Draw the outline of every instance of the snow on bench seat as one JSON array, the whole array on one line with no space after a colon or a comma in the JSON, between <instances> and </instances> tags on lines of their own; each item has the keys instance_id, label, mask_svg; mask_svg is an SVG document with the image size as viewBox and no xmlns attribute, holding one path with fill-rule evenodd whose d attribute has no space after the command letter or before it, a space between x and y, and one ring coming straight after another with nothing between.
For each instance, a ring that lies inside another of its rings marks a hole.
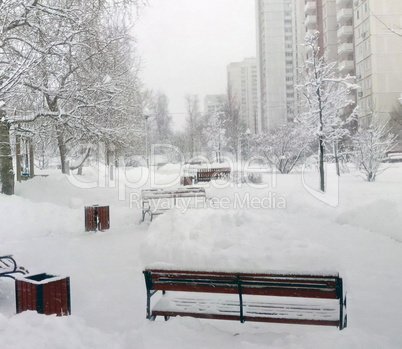
<instances>
[{"instance_id":1,"label":"snow on bench seat","mask_svg":"<svg viewBox=\"0 0 402 349\"><path fill-rule=\"evenodd\" d=\"M328 325L337 326L339 323L339 301L335 300L311 299L302 299L275 297L270 298L269 303L265 296L257 296L243 295L243 313L244 321L252 321L273 322L285 322L298 323L321 324L324 322ZM162 297L153 307L151 316L186 316L202 318L210 318L232 320L240 321L239 302L239 296L230 294L223 295L211 294L192 294L176 292L171 292Z\"/></svg>"}]
</instances>

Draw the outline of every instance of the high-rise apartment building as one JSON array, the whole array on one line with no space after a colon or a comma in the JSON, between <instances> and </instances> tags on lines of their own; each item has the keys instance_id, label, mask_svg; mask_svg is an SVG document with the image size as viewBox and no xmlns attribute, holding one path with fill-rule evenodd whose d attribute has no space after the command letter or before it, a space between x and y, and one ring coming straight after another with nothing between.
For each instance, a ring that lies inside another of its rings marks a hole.
<instances>
[{"instance_id":1,"label":"high-rise apartment building","mask_svg":"<svg viewBox=\"0 0 402 349\"><path fill-rule=\"evenodd\" d=\"M360 87L355 94L356 104L360 107L361 115L360 125L368 125L375 114L381 122L386 122L392 109L397 105L402 89L402 42L400 26L402 22L402 1L385 0L256 0L257 44L258 86L259 93L258 102L258 130L264 132L269 131L290 120L298 111L298 96L293 86L297 83L298 71L305 55L301 44L307 31L319 31L319 45L327 54L327 59L337 61L339 73L343 76L349 75L356 76L356 82ZM399 30L400 36L393 32Z\"/></svg>"},{"instance_id":2,"label":"high-rise apartment building","mask_svg":"<svg viewBox=\"0 0 402 349\"><path fill-rule=\"evenodd\" d=\"M294 86L297 80L299 65L299 59L301 31L305 32L302 24L304 19L303 14L300 10L300 5L304 3L299 0L256 0L257 46L258 84L258 131L263 132L269 132L293 119L298 110L297 96Z\"/></svg>"},{"instance_id":3,"label":"high-rise apartment building","mask_svg":"<svg viewBox=\"0 0 402 349\"><path fill-rule=\"evenodd\" d=\"M360 109L362 117L360 121L361 125L368 125L374 114L383 124L389 117L389 113L396 105L402 89L402 67L400 63L402 59L402 39L392 31L399 27L402 20L402 2L390 0L305 0L304 17L305 30L317 29L320 33L320 45L328 54L328 59L337 60L339 73L344 76L348 74L356 76L356 82L360 87L356 94L356 102Z\"/></svg>"},{"instance_id":4,"label":"high-rise apartment building","mask_svg":"<svg viewBox=\"0 0 402 349\"><path fill-rule=\"evenodd\" d=\"M304 24L305 28L304 33L308 31L318 31L320 34L318 43L322 54L325 50L329 60L337 60L338 52L337 25L338 27L336 6L337 0L304 0ZM350 12L350 18L352 15Z\"/></svg>"},{"instance_id":5,"label":"high-rise apartment building","mask_svg":"<svg viewBox=\"0 0 402 349\"><path fill-rule=\"evenodd\" d=\"M222 111L224 110L225 101L226 99L226 95L222 94L216 94L214 95L206 95L204 99L204 113L207 114L211 114L215 112Z\"/></svg>"},{"instance_id":6,"label":"high-rise apartment building","mask_svg":"<svg viewBox=\"0 0 402 349\"><path fill-rule=\"evenodd\" d=\"M240 117L246 128L250 130L250 132L255 133L257 132L257 102L258 98L257 79L257 62L256 58L246 58L241 62L230 63L227 67L227 72L228 86L230 89L232 95L238 103L240 110Z\"/></svg>"},{"instance_id":7,"label":"high-rise apartment building","mask_svg":"<svg viewBox=\"0 0 402 349\"><path fill-rule=\"evenodd\" d=\"M402 21L402 2L389 0L378 1L374 0L354 0L353 4L354 14L354 40L355 62L357 82L361 87L357 95L357 102L363 114L362 123L370 123L372 112L377 115L382 122L388 120L390 111L397 105L402 89L402 38L392 31L396 28L400 28Z\"/></svg>"}]
</instances>

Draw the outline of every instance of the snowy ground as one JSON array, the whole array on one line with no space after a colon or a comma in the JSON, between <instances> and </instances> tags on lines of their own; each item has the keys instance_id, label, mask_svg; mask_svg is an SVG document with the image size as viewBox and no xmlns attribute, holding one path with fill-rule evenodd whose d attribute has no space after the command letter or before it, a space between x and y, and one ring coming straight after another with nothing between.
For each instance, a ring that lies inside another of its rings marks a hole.
<instances>
[{"instance_id":1,"label":"snowy ground","mask_svg":"<svg viewBox=\"0 0 402 349\"><path fill-rule=\"evenodd\" d=\"M33 274L44 272L71 277L72 316L67 317L43 316L30 311L15 315L14 286L11 279L0 279L0 349L87 348L123 349L150 348L335 348L357 349L401 348L402 298L402 164L393 164L375 183L367 183L353 174L345 174L334 184L331 198L309 194L305 187L315 182L315 172L306 175L306 185L302 184L302 172L285 175L263 174L264 188L254 188L247 185L231 186L224 182L206 185L207 196L214 197L218 208L208 208L183 212L175 210L156 218L154 222L139 223L138 195L147 175L146 169L130 169L116 183L103 180L94 168L86 168L82 177L69 178L51 170L45 172L51 175L17 184L15 197L0 196L0 255L11 254ZM342 331L326 327L236 322L182 318L151 322L145 319L145 287L142 273L143 267L156 263L167 263L182 267L248 270L285 270L338 271L344 279L348 297L348 328ZM96 233L84 231L84 205L105 204L110 206L111 230ZM169 165L158 170L152 180L160 184L177 181L177 166Z\"/></svg>"}]
</instances>

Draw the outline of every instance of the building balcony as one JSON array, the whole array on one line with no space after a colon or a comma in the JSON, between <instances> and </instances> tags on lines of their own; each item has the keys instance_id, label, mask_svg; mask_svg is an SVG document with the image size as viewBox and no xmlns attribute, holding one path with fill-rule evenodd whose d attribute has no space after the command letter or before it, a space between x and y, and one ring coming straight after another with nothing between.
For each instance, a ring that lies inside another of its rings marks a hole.
<instances>
[{"instance_id":1,"label":"building balcony","mask_svg":"<svg viewBox=\"0 0 402 349\"><path fill-rule=\"evenodd\" d=\"M317 16L315 15L307 15L305 19L305 26L308 28L315 28L317 25Z\"/></svg>"},{"instance_id":2,"label":"building balcony","mask_svg":"<svg viewBox=\"0 0 402 349\"><path fill-rule=\"evenodd\" d=\"M353 35L353 27L351 26L342 26L338 28L337 33L337 37L338 39L345 38L349 37Z\"/></svg>"},{"instance_id":3,"label":"building balcony","mask_svg":"<svg viewBox=\"0 0 402 349\"><path fill-rule=\"evenodd\" d=\"M350 54L354 52L354 44L352 43L343 43L339 45L338 46L338 55L341 55Z\"/></svg>"},{"instance_id":4,"label":"building balcony","mask_svg":"<svg viewBox=\"0 0 402 349\"><path fill-rule=\"evenodd\" d=\"M354 60L348 59L347 60L343 60L338 62L338 70L342 73L346 73L350 72L354 70Z\"/></svg>"},{"instance_id":5,"label":"building balcony","mask_svg":"<svg viewBox=\"0 0 402 349\"><path fill-rule=\"evenodd\" d=\"M351 20L353 17L353 12L352 8L341 8L337 13L337 20L338 22L347 21Z\"/></svg>"},{"instance_id":6,"label":"building balcony","mask_svg":"<svg viewBox=\"0 0 402 349\"><path fill-rule=\"evenodd\" d=\"M307 15L316 14L317 7L316 2L317 1L314 0L306 2L304 9L304 13Z\"/></svg>"},{"instance_id":7,"label":"building balcony","mask_svg":"<svg viewBox=\"0 0 402 349\"><path fill-rule=\"evenodd\" d=\"M352 5L352 0L336 0L336 5L339 7L350 7L351 9Z\"/></svg>"}]
</instances>

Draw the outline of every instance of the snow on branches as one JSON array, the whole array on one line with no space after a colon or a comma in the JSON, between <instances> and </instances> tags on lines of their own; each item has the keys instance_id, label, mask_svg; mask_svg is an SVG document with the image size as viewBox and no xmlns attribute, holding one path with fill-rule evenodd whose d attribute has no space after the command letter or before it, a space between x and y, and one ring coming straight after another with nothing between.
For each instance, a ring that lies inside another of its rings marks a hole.
<instances>
[{"instance_id":1,"label":"snow on branches","mask_svg":"<svg viewBox=\"0 0 402 349\"><path fill-rule=\"evenodd\" d=\"M216 162L221 162L222 158L221 157L221 151L226 147L227 143L226 130L224 127L224 118L225 114L221 111L216 111L208 116L207 123L205 127L203 132L207 142L208 149L214 153Z\"/></svg>"},{"instance_id":2,"label":"snow on branches","mask_svg":"<svg viewBox=\"0 0 402 349\"><path fill-rule=\"evenodd\" d=\"M269 134L257 134L252 136L252 153L263 157L281 173L285 174L290 173L297 164L303 159L304 155L309 148L310 143L308 136L301 126L296 124L285 124Z\"/></svg>"},{"instance_id":3,"label":"snow on branches","mask_svg":"<svg viewBox=\"0 0 402 349\"><path fill-rule=\"evenodd\" d=\"M325 191L324 157L325 147L339 141L349 134L348 127L357 115L357 109L350 111L354 103L354 99L351 92L359 86L353 83L354 77L349 76L341 77L337 71L336 66L337 62L328 62L326 53L321 54L318 45L318 32L312 34L308 33L305 38L305 44L307 56L300 79L300 84L295 86L302 96L302 113L296 117L297 121L306 128L313 138L317 140L319 152L320 182L320 190Z\"/></svg>"},{"instance_id":4,"label":"snow on branches","mask_svg":"<svg viewBox=\"0 0 402 349\"><path fill-rule=\"evenodd\" d=\"M312 135L326 143L333 144L333 142L340 140L349 133L347 126L357 117L357 110L348 113L348 107L352 107L355 101L351 92L359 87L359 86L351 82L356 78L350 76L340 77L336 67L337 61L326 62L327 54L320 55L320 50L318 46L318 33L314 34L307 34L305 40L305 45L309 54L304 66L300 79L301 83L295 87L302 95L303 106L302 113L297 117L297 121L307 129Z\"/></svg>"}]
</instances>

